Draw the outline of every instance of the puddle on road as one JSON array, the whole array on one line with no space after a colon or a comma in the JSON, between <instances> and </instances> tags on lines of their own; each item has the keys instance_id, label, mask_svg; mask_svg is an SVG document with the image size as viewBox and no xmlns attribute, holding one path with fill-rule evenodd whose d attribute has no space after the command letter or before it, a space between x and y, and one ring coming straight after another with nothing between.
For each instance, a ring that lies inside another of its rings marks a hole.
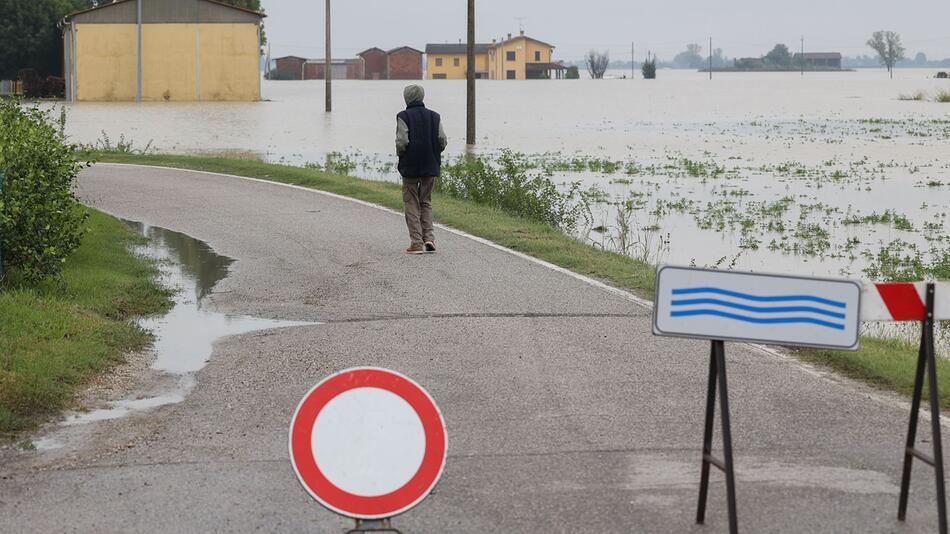
<instances>
[{"instance_id":1,"label":"puddle on road","mask_svg":"<svg viewBox=\"0 0 950 534\"><path fill-rule=\"evenodd\" d=\"M69 415L62 424L68 426L82 425L91 422L121 418L131 413L182 402L195 384L194 374L207 364L213 351L213 344L223 337L262 330L316 324L301 322L282 321L218 313L204 308L204 301L218 282L226 277L233 259L219 255L205 243L181 233L129 221L124 221L134 230L149 239L148 243L137 248L136 252L157 260L163 286L177 289L172 310L165 316L140 320L140 326L154 333L155 341L153 350L156 357L150 368L170 379L172 384L147 396L141 396L109 402L107 408ZM48 438L40 438L33 443L39 449L57 448L59 441Z\"/></svg>"}]
</instances>

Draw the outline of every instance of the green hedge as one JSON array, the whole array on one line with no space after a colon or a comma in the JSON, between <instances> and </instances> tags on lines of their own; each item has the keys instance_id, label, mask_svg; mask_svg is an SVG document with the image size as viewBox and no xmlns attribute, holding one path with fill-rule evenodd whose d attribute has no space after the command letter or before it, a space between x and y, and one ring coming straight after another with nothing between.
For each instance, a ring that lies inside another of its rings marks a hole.
<instances>
[{"instance_id":1,"label":"green hedge","mask_svg":"<svg viewBox=\"0 0 950 534\"><path fill-rule=\"evenodd\" d=\"M81 209L72 191L74 181L82 167L76 156L76 147L67 143L63 131L65 116L61 115L59 122L53 119L50 111L24 106L18 100L1 100L0 105L0 174L2 181L0 196L0 250L3 270L0 281L15 279L31 284L59 275L66 258L80 245L86 213Z\"/></svg>"}]
</instances>

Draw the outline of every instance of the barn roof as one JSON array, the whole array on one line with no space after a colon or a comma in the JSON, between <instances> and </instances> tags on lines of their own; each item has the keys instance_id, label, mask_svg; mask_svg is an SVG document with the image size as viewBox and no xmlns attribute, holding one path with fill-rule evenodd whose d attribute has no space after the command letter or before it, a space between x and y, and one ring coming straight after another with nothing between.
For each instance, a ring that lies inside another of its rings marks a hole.
<instances>
[{"instance_id":1,"label":"barn roof","mask_svg":"<svg viewBox=\"0 0 950 534\"><path fill-rule=\"evenodd\" d=\"M423 52L412 47L406 46L401 46L387 51L387 54L392 54L399 51L404 50L408 50L419 54L423 54Z\"/></svg>"},{"instance_id":2,"label":"barn roof","mask_svg":"<svg viewBox=\"0 0 950 534\"><path fill-rule=\"evenodd\" d=\"M225 23L258 22L267 15L262 12L235 6L216 0L152 0L142 4L142 15L143 23ZM64 17L64 21L69 22L79 19L82 23L135 23L137 19L137 11L136 0L117 0L109 3L103 3L95 7L71 13Z\"/></svg>"},{"instance_id":3,"label":"barn roof","mask_svg":"<svg viewBox=\"0 0 950 534\"><path fill-rule=\"evenodd\" d=\"M842 59L842 54L835 52L831 53L823 52L807 52L803 54L805 59ZM800 53L795 53L793 57L800 57L803 55Z\"/></svg>"}]
</instances>

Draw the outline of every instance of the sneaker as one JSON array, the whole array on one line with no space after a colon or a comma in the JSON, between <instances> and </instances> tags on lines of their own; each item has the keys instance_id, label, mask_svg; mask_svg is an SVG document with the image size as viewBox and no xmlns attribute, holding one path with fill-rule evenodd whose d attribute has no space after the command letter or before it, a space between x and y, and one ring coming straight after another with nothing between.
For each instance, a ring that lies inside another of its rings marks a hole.
<instances>
[{"instance_id":1,"label":"sneaker","mask_svg":"<svg viewBox=\"0 0 950 534\"><path fill-rule=\"evenodd\" d=\"M436 248L433 242L431 241L427 241L424 245L425 251L428 253L434 253L436 252Z\"/></svg>"},{"instance_id":2,"label":"sneaker","mask_svg":"<svg viewBox=\"0 0 950 534\"><path fill-rule=\"evenodd\" d=\"M425 254L426 252L425 247L421 245L411 245L406 251L407 254Z\"/></svg>"}]
</instances>

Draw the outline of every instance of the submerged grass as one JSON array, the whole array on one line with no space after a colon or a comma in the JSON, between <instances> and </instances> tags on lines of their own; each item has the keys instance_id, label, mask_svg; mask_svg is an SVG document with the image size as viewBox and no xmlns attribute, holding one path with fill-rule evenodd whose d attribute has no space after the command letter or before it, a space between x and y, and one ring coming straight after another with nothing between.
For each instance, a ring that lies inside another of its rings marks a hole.
<instances>
[{"instance_id":1,"label":"submerged grass","mask_svg":"<svg viewBox=\"0 0 950 534\"><path fill-rule=\"evenodd\" d=\"M79 249L66 260L61 279L47 282L39 287L0 287L0 374L0 437L9 437L20 431L34 427L55 412L68 407L77 388L92 376L122 361L124 354L145 347L150 341L150 335L130 321L134 317L162 312L169 304L169 293L156 284L156 267L147 260L129 253L128 246L138 240L120 221L91 209L87 232Z\"/></svg>"},{"instance_id":2,"label":"submerged grass","mask_svg":"<svg viewBox=\"0 0 950 534\"><path fill-rule=\"evenodd\" d=\"M513 216L497 208L437 193L434 197L434 215L437 221L570 270L597 278L646 297L651 297L654 281L654 267L649 263L599 249L574 239L553 226ZM239 175L310 187L379 204L397 210L402 209L401 187L394 183L365 180L311 169L221 158L165 155L138 155L118 153L97 153L98 161L155 165ZM905 394L912 388L917 355L915 346L905 341L863 337L861 349L855 353L820 350L794 351L803 360L827 366L845 375ZM950 391L950 361L940 360L941 391ZM754 207L765 212L777 211L785 213L791 200L779 205ZM950 408L950 394L942 401ZM943 272L935 272L931 275L943 278ZM714 174L698 167L693 170Z\"/></svg>"}]
</instances>

